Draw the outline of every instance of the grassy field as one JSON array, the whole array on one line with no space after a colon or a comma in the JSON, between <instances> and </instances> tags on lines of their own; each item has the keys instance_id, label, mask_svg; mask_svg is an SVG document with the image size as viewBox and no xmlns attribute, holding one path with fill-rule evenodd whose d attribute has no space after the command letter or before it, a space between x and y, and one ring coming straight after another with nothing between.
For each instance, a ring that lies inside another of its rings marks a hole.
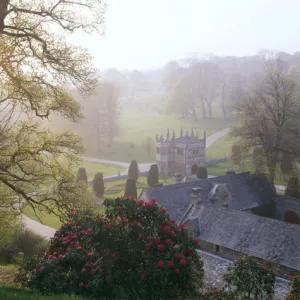
<instances>
[{"instance_id":1,"label":"grassy field","mask_svg":"<svg viewBox=\"0 0 300 300\"><path fill-rule=\"evenodd\" d=\"M37 212L38 218L31 206L24 205L22 209L23 213L30 218L39 222L39 218L42 220L43 224L51 227L57 229L59 229L61 225L61 222L59 218L53 214L50 214L45 211L38 210ZM115 198L119 197L124 196L124 191L126 179L121 179L123 180L118 180L110 182L105 182L105 193L102 200L106 198ZM140 177L137 182L137 193L139 196L144 188L148 187L147 182L147 177ZM172 184L172 178L168 177L165 184ZM163 182L163 178L159 179ZM90 188L91 190L91 185Z\"/></svg>"},{"instance_id":2,"label":"grassy field","mask_svg":"<svg viewBox=\"0 0 300 300\"><path fill-rule=\"evenodd\" d=\"M203 120L201 119L196 122L185 119L183 120L174 115L159 114L155 112L147 112L136 109L130 112L126 111L121 115L120 124L120 131L113 144L111 145L104 141L101 148L101 152L93 152L91 151L85 154L87 155L104 159L128 162L133 159L135 159L141 163L154 161L156 148L155 145L155 140L156 134L161 135L161 134L166 135L168 127L170 131L175 130L176 137L178 137L180 133L180 129L183 128L184 132L188 131L190 135L192 127L202 138L204 130L210 135L216 132L226 128L235 123L235 119L224 120L219 114L213 120ZM150 146L150 151L148 156L148 143ZM148 137L150 137L150 143L146 142Z\"/></svg>"},{"instance_id":3,"label":"grassy field","mask_svg":"<svg viewBox=\"0 0 300 300\"><path fill-rule=\"evenodd\" d=\"M121 172L125 171L125 169L119 166L115 165L99 163L84 161L82 161L78 167L74 167L74 172L77 172L79 167L82 167L86 169L87 175L89 179L93 179L94 175L99 172L103 173L104 178L105 177L114 175L118 173L118 172L122 173Z\"/></svg>"}]
</instances>

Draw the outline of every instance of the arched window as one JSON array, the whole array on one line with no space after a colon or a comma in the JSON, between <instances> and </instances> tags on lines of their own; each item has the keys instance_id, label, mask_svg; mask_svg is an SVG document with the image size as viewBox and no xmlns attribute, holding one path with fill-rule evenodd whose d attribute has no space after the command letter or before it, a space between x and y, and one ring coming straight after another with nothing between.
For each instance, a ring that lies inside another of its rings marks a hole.
<instances>
[{"instance_id":1,"label":"arched window","mask_svg":"<svg viewBox=\"0 0 300 300\"><path fill-rule=\"evenodd\" d=\"M288 210L288 211L285 212L284 217L284 221L287 222L295 224L300 224L300 219L298 215L298 214L293 211Z\"/></svg>"}]
</instances>

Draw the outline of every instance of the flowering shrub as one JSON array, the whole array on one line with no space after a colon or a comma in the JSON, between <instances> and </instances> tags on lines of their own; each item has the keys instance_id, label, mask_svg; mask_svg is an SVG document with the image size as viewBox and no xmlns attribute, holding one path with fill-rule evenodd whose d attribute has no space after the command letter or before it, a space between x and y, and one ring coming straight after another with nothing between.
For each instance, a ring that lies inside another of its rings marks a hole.
<instances>
[{"instance_id":1,"label":"flowering shrub","mask_svg":"<svg viewBox=\"0 0 300 300\"><path fill-rule=\"evenodd\" d=\"M292 281L291 282L291 289L287 298L287 300L296 300L300 299L300 276L294 276Z\"/></svg>"},{"instance_id":2,"label":"flowering shrub","mask_svg":"<svg viewBox=\"0 0 300 300\"><path fill-rule=\"evenodd\" d=\"M202 262L196 252L199 240L190 238L183 226L177 226L174 220L170 219L165 209L157 205L155 200L148 202L141 200L119 198L114 200L106 199L104 203L106 210L104 215L95 215L89 212L74 212L70 217L70 221L65 224L57 231L45 256L42 261L33 271L29 287L40 292L65 293L71 293L88 296L96 296L98 300L105 296L110 299L175 299L197 296L202 286L203 278L203 267Z\"/></svg>"}]
</instances>

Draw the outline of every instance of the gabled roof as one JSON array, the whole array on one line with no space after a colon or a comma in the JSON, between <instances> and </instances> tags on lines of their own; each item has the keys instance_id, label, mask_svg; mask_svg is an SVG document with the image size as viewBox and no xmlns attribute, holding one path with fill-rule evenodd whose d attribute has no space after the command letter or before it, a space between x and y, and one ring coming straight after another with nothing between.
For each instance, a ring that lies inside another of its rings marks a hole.
<instances>
[{"instance_id":1,"label":"gabled roof","mask_svg":"<svg viewBox=\"0 0 300 300\"><path fill-rule=\"evenodd\" d=\"M172 218L179 222L191 202L191 194L192 188L197 187L201 188L204 199L207 198L211 190L215 184L226 184L232 197L232 200L228 207L235 210L247 210L270 202L275 197L276 193L269 183L267 179L264 175L251 174L248 172L243 173L233 174L191 182L175 184L161 187L145 188L142 193L140 198L146 200L156 199L159 204L165 207Z\"/></svg>"},{"instance_id":2,"label":"gabled roof","mask_svg":"<svg viewBox=\"0 0 300 300\"><path fill-rule=\"evenodd\" d=\"M276 220L259 216L246 212L231 210L221 206L212 204L208 202L200 205L198 209L194 210L188 217L185 222L199 218L201 226L201 233L198 235L199 239L237 251L247 254L288 267L293 269L300 270L300 225L291 224Z\"/></svg>"}]
</instances>

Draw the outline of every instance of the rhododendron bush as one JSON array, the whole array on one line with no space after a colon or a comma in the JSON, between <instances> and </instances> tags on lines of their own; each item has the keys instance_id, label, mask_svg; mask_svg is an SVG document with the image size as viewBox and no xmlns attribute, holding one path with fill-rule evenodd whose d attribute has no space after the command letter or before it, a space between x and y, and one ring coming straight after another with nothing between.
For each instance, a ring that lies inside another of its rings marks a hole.
<instances>
[{"instance_id":1,"label":"rhododendron bush","mask_svg":"<svg viewBox=\"0 0 300 300\"><path fill-rule=\"evenodd\" d=\"M299 276L294 276L292 281L291 282L291 289L287 298L287 300L296 300L300 299L300 276L298 275Z\"/></svg>"},{"instance_id":2,"label":"rhododendron bush","mask_svg":"<svg viewBox=\"0 0 300 300\"><path fill-rule=\"evenodd\" d=\"M64 293L74 293L98 298L105 297L111 299L176 299L197 296L202 287L203 277L203 264L196 252L198 245L198 240L189 237L184 227L176 225L174 220L171 220L165 209L156 204L155 200L148 202L126 198L119 198L114 200L106 199L104 203L106 209L104 215L96 215L90 212L73 212L69 221L57 231L45 256L33 272L28 286L41 292Z\"/></svg>"}]
</instances>

